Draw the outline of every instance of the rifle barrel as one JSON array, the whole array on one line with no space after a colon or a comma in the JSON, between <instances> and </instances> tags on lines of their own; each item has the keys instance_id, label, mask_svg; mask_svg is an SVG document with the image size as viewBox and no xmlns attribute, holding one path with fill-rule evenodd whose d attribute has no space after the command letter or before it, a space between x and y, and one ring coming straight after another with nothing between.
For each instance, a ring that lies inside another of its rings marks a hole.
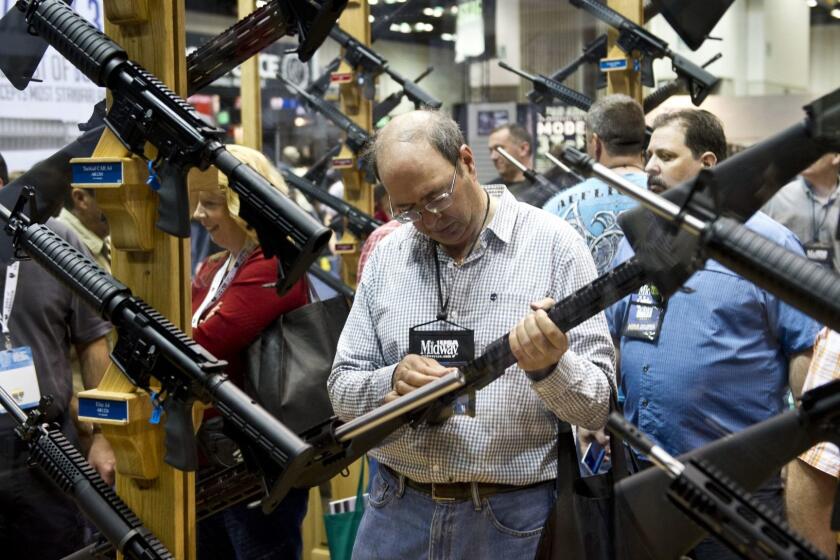
<instances>
[{"instance_id":1,"label":"rifle barrel","mask_svg":"<svg viewBox=\"0 0 840 560\"><path fill-rule=\"evenodd\" d=\"M533 82L538 80L538 76L533 75L526 72L522 70L514 68L502 61L499 61L498 65L502 68L518 75Z\"/></svg>"}]
</instances>

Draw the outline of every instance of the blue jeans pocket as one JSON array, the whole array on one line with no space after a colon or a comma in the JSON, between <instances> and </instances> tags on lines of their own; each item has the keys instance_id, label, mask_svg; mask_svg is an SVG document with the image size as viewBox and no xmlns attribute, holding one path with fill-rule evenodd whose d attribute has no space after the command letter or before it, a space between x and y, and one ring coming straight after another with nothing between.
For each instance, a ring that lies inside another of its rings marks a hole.
<instances>
[{"instance_id":1,"label":"blue jeans pocket","mask_svg":"<svg viewBox=\"0 0 840 560\"><path fill-rule=\"evenodd\" d=\"M553 488L548 484L532 489L515 492L497 494L485 499L484 511L495 528L502 533L519 538L528 538L540 535L553 505Z\"/></svg>"},{"instance_id":2,"label":"blue jeans pocket","mask_svg":"<svg viewBox=\"0 0 840 560\"><path fill-rule=\"evenodd\" d=\"M381 469L377 471L370 489L369 498L369 505L374 508L378 509L387 505L393 498L395 494L395 490L389 482L382 476Z\"/></svg>"}]
</instances>

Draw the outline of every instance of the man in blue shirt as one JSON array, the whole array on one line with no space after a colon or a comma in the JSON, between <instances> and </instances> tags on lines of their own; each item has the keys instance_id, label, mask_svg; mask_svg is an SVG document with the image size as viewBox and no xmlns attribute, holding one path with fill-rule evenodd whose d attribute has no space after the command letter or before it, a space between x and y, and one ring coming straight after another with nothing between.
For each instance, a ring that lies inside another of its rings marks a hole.
<instances>
[{"instance_id":1,"label":"man in blue shirt","mask_svg":"<svg viewBox=\"0 0 840 560\"><path fill-rule=\"evenodd\" d=\"M645 121L642 107L630 96L615 93L593 103L586 117L587 153L601 164L610 168L641 187L647 185L643 156L645 129ZM617 222L617 215L637 205L634 200L622 194L598 178L590 178L555 195L542 208L568 221L586 241L600 275L609 270L614 254L623 234Z\"/></svg>"},{"instance_id":2,"label":"man in blue shirt","mask_svg":"<svg viewBox=\"0 0 840 560\"><path fill-rule=\"evenodd\" d=\"M819 325L810 318L711 259L702 270L695 273L679 291L663 302L655 287L648 285L617 303L606 312L612 335L620 341L620 384L625 396L624 415L671 454L681 454L784 411L788 387L799 396ZM662 115L656 119L648 151L647 171L651 190L666 190L694 176L704 167L710 167L725 157L726 144L722 126L716 117L707 111L688 109ZM798 254L803 254L801 245L793 233L760 212L745 223L747 227ZM778 478L757 492L756 497L778 513L783 514L781 482ZM705 540L692 553L694 560L738 557L712 539ZM622 241L613 263L617 265L634 254L626 240Z\"/></svg>"}]
</instances>

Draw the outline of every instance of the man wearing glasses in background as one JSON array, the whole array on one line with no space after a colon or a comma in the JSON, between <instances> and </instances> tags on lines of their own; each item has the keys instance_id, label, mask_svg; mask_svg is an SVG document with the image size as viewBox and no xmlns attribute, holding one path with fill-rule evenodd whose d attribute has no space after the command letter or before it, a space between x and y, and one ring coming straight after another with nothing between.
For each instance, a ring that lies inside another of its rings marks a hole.
<instances>
[{"instance_id":1,"label":"man wearing glasses in background","mask_svg":"<svg viewBox=\"0 0 840 560\"><path fill-rule=\"evenodd\" d=\"M395 118L377 134L368 158L389 196L394 217L405 224L382 241L371 254L340 341L328 385L334 409L343 420L355 418L423 386L482 353L487 345L508 332L517 364L478 393L460 397L444 415L414 428L404 428L371 454L383 465L371 484L370 501L357 536L353 558L532 558L555 498L557 418L586 427L602 427L608 414L610 387L614 383L613 346L602 313L564 334L547 317L545 309L597 277L587 246L566 222L541 210L519 202L502 185L480 186L472 152L454 121L440 112L416 111Z\"/></svg>"}]
</instances>

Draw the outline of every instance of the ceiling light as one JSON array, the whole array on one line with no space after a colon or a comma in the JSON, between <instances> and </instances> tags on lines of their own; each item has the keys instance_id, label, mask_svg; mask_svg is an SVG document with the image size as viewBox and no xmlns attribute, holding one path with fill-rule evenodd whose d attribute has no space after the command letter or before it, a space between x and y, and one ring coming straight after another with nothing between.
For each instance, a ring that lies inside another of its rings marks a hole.
<instances>
[{"instance_id":1,"label":"ceiling light","mask_svg":"<svg viewBox=\"0 0 840 560\"><path fill-rule=\"evenodd\" d=\"M423 14L427 16L432 17L434 14L434 9L430 7L425 7L423 10Z\"/></svg>"},{"instance_id":2,"label":"ceiling light","mask_svg":"<svg viewBox=\"0 0 840 560\"><path fill-rule=\"evenodd\" d=\"M369 22L372 23L375 21L375 17L373 15L369 15Z\"/></svg>"},{"instance_id":3,"label":"ceiling light","mask_svg":"<svg viewBox=\"0 0 840 560\"><path fill-rule=\"evenodd\" d=\"M444 41L455 41L456 37L454 34L448 33L442 33L440 38Z\"/></svg>"},{"instance_id":4,"label":"ceiling light","mask_svg":"<svg viewBox=\"0 0 840 560\"><path fill-rule=\"evenodd\" d=\"M840 19L840 7L836 7L838 8L835 8L830 11L830 15L835 18Z\"/></svg>"},{"instance_id":5,"label":"ceiling light","mask_svg":"<svg viewBox=\"0 0 840 560\"><path fill-rule=\"evenodd\" d=\"M806 3L808 7L813 8L817 7L818 3L817 0L806 0Z\"/></svg>"}]
</instances>

